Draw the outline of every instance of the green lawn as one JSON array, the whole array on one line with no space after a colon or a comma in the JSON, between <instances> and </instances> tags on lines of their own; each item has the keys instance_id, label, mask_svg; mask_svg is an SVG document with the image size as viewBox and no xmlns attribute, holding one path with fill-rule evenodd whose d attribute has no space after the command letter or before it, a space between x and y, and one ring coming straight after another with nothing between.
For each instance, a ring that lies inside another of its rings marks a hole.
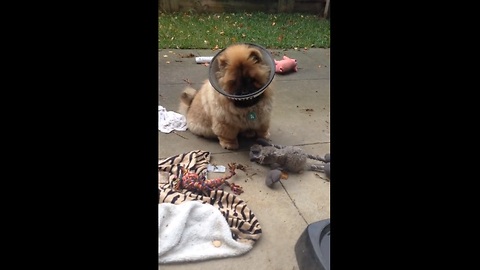
<instances>
[{"instance_id":1,"label":"green lawn","mask_svg":"<svg viewBox=\"0 0 480 270\"><path fill-rule=\"evenodd\" d=\"M159 49L207 49L224 48L232 43L243 42L255 43L270 49L318 48L330 48L330 21L311 14L268 14L260 12L252 13L242 12L240 13L198 14L186 13L159 13Z\"/></svg>"}]
</instances>

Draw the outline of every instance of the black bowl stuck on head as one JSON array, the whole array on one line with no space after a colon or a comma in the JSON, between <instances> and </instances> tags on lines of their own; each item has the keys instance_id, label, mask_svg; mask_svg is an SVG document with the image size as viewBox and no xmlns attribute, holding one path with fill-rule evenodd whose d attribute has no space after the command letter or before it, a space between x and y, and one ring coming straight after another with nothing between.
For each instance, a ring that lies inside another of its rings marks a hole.
<instances>
[{"instance_id":1,"label":"black bowl stuck on head","mask_svg":"<svg viewBox=\"0 0 480 270\"><path fill-rule=\"evenodd\" d=\"M264 85L258 89L254 91L249 91L245 94L230 94L225 91L221 86L218 80L218 75L220 68L219 62L218 60L228 47L223 49L214 56L211 61L209 68L209 80L211 84L216 91L230 99L239 101L250 100L255 98L261 95L267 88L273 80L275 75L275 63L273 58L269 51L263 47L255 44L249 43L240 43L257 49L261 53L264 63L264 64L268 65L270 70L268 79Z\"/></svg>"}]
</instances>

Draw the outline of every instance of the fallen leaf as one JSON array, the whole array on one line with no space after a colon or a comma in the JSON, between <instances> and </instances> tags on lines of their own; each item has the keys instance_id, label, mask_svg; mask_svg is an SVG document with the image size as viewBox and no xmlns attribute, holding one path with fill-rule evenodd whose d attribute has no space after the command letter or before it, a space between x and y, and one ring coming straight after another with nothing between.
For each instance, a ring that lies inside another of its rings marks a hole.
<instances>
[{"instance_id":1,"label":"fallen leaf","mask_svg":"<svg viewBox=\"0 0 480 270\"><path fill-rule=\"evenodd\" d=\"M170 61L166 61L166 64L170 64Z\"/></svg>"},{"instance_id":2,"label":"fallen leaf","mask_svg":"<svg viewBox=\"0 0 480 270\"><path fill-rule=\"evenodd\" d=\"M163 55L164 58L167 58L169 56L167 55Z\"/></svg>"},{"instance_id":3,"label":"fallen leaf","mask_svg":"<svg viewBox=\"0 0 480 270\"><path fill-rule=\"evenodd\" d=\"M276 24L276 22L274 22L273 21L272 26L275 26Z\"/></svg>"},{"instance_id":4,"label":"fallen leaf","mask_svg":"<svg viewBox=\"0 0 480 270\"><path fill-rule=\"evenodd\" d=\"M178 55L182 58L192 58L196 56L192 53L188 53L190 54L180 54Z\"/></svg>"}]
</instances>

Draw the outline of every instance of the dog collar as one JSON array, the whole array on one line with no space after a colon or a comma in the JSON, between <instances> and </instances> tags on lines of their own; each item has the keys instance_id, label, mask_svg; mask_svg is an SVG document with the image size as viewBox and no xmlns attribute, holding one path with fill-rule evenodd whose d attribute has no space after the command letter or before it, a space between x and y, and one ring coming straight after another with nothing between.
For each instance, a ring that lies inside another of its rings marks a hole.
<instances>
[{"instance_id":1,"label":"dog collar","mask_svg":"<svg viewBox=\"0 0 480 270\"><path fill-rule=\"evenodd\" d=\"M244 100L240 100L234 99L234 101L233 101L235 106L241 108L245 108L250 107L255 105L260 101L263 96L263 93L253 98Z\"/></svg>"}]
</instances>

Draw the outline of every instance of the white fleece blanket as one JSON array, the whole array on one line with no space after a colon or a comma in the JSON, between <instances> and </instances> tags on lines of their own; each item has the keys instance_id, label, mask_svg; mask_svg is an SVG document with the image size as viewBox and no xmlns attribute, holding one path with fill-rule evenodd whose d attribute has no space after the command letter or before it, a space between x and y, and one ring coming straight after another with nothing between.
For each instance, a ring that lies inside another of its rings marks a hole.
<instances>
[{"instance_id":1,"label":"white fleece blanket","mask_svg":"<svg viewBox=\"0 0 480 270\"><path fill-rule=\"evenodd\" d=\"M160 203L158 207L159 219L159 264L205 260L210 259L237 256L246 253L253 247L252 244L238 242L233 239L231 230L225 219L222 215L220 211L210 204L203 204L198 201L187 201L178 205L167 203Z\"/></svg>"},{"instance_id":2,"label":"white fleece blanket","mask_svg":"<svg viewBox=\"0 0 480 270\"><path fill-rule=\"evenodd\" d=\"M165 133L169 133L174 130L183 131L187 130L187 125L185 116L181 114L172 111L168 111L163 107L159 105L158 108L158 128L161 132Z\"/></svg>"}]
</instances>

